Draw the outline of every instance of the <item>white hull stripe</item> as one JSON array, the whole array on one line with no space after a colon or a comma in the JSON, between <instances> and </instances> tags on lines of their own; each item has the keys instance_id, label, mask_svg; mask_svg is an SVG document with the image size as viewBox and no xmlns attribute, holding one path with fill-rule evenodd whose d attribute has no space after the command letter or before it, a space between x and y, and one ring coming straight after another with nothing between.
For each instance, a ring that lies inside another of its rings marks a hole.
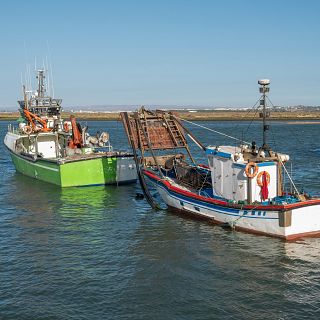
<instances>
[{"instance_id":1,"label":"white hull stripe","mask_svg":"<svg viewBox=\"0 0 320 320\"><path fill-rule=\"evenodd\" d=\"M46 166L34 163L32 165L43 168L49 170L57 172L60 170L56 168L53 168Z\"/></svg>"}]
</instances>

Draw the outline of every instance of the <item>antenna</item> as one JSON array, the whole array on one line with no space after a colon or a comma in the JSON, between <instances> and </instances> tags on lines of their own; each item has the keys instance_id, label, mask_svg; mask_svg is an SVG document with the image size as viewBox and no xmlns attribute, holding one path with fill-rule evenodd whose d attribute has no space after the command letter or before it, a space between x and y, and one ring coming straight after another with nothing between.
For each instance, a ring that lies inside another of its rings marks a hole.
<instances>
[{"instance_id":1,"label":"antenna","mask_svg":"<svg viewBox=\"0 0 320 320\"><path fill-rule=\"evenodd\" d=\"M51 83L52 93L52 97L53 99L55 95L54 95L53 76L52 65L51 60L52 62L51 55L48 39L46 42L47 43L47 47L49 58L49 65L50 73Z\"/></svg>"},{"instance_id":2,"label":"antenna","mask_svg":"<svg viewBox=\"0 0 320 320\"><path fill-rule=\"evenodd\" d=\"M49 70L48 62L48 58L46 55L46 65L47 77L46 86L46 90L48 95L51 96L50 83Z\"/></svg>"},{"instance_id":3,"label":"antenna","mask_svg":"<svg viewBox=\"0 0 320 320\"><path fill-rule=\"evenodd\" d=\"M26 68L24 76L25 80L25 86L28 87L29 85L28 70L28 58L27 49L26 40L24 40L24 46L25 62L25 68Z\"/></svg>"},{"instance_id":4,"label":"antenna","mask_svg":"<svg viewBox=\"0 0 320 320\"><path fill-rule=\"evenodd\" d=\"M51 77L52 89L52 97L54 98L55 95L54 94L53 77L52 68L51 60L50 63L50 73Z\"/></svg>"},{"instance_id":5,"label":"antenna","mask_svg":"<svg viewBox=\"0 0 320 320\"><path fill-rule=\"evenodd\" d=\"M30 64L27 64L27 82L29 89L30 91L31 89L31 69Z\"/></svg>"},{"instance_id":6,"label":"antenna","mask_svg":"<svg viewBox=\"0 0 320 320\"><path fill-rule=\"evenodd\" d=\"M260 101L260 105L263 109L262 113L260 113L260 117L261 115L263 119L263 142L262 147L261 149L265 151L270 151L270 148L267 143L267 132L269 129L269 125L267 122L267 118L269 118L270 114L271 113L266 111L266 98L267 94L270 90L269 85L271 80L267 79L262 79L257 81L260 86L259 91L262 95Z\"/></svg>"}]
</instances>

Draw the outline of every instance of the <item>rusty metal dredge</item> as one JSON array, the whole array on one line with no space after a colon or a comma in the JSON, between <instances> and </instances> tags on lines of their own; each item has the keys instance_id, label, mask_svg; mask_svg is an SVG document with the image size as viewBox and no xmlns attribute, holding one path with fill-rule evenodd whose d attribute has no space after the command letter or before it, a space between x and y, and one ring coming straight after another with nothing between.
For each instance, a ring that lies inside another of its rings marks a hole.
<instances>
[{"instance_id":1,"label":"rusty metal dredge","mask_svg":"<svg viewBox=\"0 0 320 320\"><path fill-rule=\"evenodd\" d=\"M173 112L167 112L160 110L150 111L141 107L139 111L131 113L126 112L122 112L121 116L127 136L135 157L137 170L141 186L148 202L154 208L160 207L154 200L146 184L142 171L144 167L154 168L162 178L166 171L172 169L174 164L179 161L180 167L181 178L188 176L182 167L187 168L188 164L184 160L187 154L194 166L196 164L191 153L186 139L186 135L190 137L198 146L205 150L205 148L178 119ZM170 151L170 153L163 154L164 151ZM188 179L184 179L186 183ZM177 149L180 151L177 153Z\"/></svg>"}]
</instances>

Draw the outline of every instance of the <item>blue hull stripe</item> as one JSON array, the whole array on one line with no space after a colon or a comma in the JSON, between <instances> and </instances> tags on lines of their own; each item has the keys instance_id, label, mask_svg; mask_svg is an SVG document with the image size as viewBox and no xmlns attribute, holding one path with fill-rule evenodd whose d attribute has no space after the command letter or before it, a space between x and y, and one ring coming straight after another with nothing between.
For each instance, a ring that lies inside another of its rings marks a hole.
<instances>
[{"instance_id":1,"label":"blue hull stripe","mask_svg":"<svg viewBox=\"0 0 320 320\"><path fill-rule=\"evenodd\" d=\"M165 185L161 184L157 181L149 177L148 177L156 186L164 190L169 193L171 197L175 199L192 205L196 205L198 207L209 210L213 210L219 213L224 214L229 216L233 216L253 219L274 220L278 220L278 218L268 217L262 215L263 210L253 211L255 210L241 210L248 213L246 214L241 214L239 209L228 208L209 203L188 197L174 191L169 190ZM250 214L253 212L255 212L255 215ZM260 215L257 213L260 212ZM204 213L201 214L204 215Z\"/></svg>"}]
</instances>

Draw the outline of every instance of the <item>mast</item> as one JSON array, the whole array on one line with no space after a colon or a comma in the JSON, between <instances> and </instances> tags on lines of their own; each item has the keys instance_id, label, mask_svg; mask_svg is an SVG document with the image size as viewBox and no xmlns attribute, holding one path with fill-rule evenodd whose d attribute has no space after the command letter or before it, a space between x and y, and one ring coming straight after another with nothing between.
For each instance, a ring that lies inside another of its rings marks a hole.
<instances>
[{"instance_id":1,"label":"mast","mask_svg":"<svg viewBox=\"0 0 320 320\"><path fill-rule=\"evenodd\" d=\"M37 93L38 91L38 97L44 97L45 95L45 87L44 80L45 76L44 74L44 70L38 70L38 76L37 74L38 84L38 88Z\"/></svg>"},{"instance_id":2,"label":"mast","mask_svg":"<svg viewBox=\"0 0 320 320\"><path fill-rule=\"evenodd\" d=\"M260 101L260 107L262 107L262 113L260 113L260 117L262 117L263 121L263 143L261 149L261 150L266 151L269 153L270 149L270 148L267 143L267 133L269 129L269 125L267 121L267 118L269 118L270 114L266 109L266 98L267 94L270 90L269 85L271 80L267 79L262 79L257 81L260 86L259 91L262 95Z\"/></svg>"},{"instance_id":3,"label":"mast","mask_svg":"<svg viewBox=\"0 0 320 320\"><path fill-rule=\"evenodd\" d=\"M26 91L25 85L23 85L23 90L24 104L24 108L28 110L28 99Z\"/></svg>"}]
</instances>

